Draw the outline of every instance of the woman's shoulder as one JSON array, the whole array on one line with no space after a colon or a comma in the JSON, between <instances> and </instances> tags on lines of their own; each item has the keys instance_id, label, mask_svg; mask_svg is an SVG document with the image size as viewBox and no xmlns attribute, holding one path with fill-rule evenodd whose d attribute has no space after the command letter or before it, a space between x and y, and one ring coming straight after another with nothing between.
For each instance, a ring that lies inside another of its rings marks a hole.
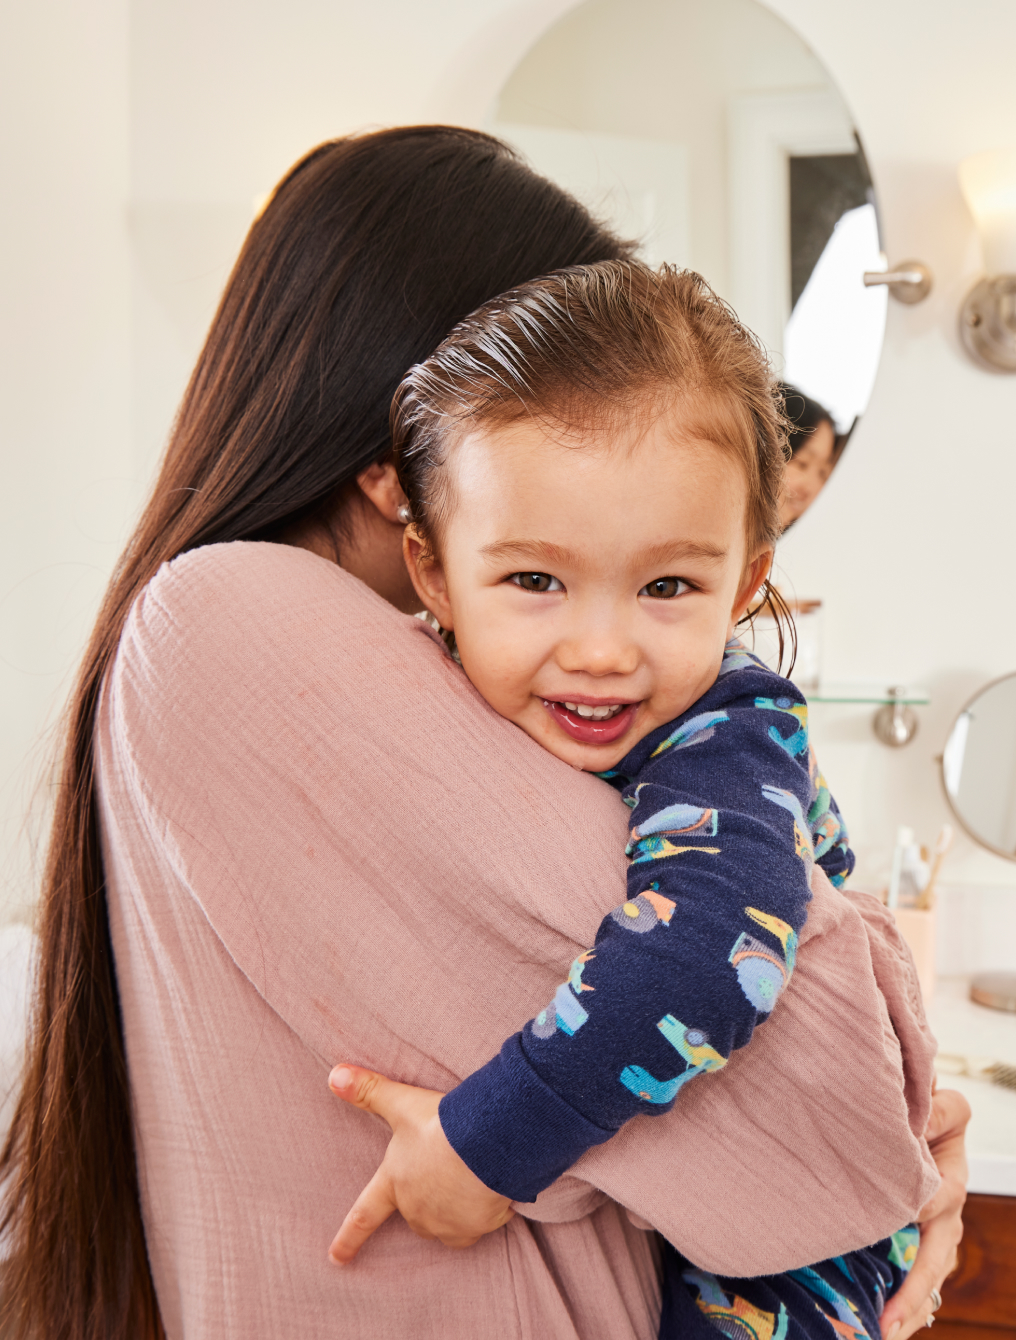
<instances>
[{"instance_id":1,"label":"woman's shoulder","mask_svg":"<svg viewBox=\"0 0 1016 1340\"><path fill-rule=\"evenodd\" d=\"M234 542L200 547L163 564L136 600L128 625L155 626L161 617L172 619L178 635L196 631L210 623L220 629L224 619L231 623L263 623L277 612L324 604L334 611L361 618L368 614L377 621L397 624L403 617L368 587L335 564L298 547L265 542Z\"/></svg>"},{"instance_id":2,"label":"woman's shoulder","mask_svg":"<svg viewBox=\"0 0 1016 1340\"><path fill-rule=\"evenodd\" d=\"M386 674L418 688L445 679L451 659L422 621L398 612L363 583L330 562L301 549L267 543L240 542L200 548L163 565L136 600L127 619L107 688L121 720L132 722L131 735L150 737L155 719L175 720L177 732L216 734L216 726L233 731L240 715L268 733L315 700L346 716L364 703L364 686Z\"/></svg>"},{"instance_id":3,"label":"woman's shoulder","mask_svg":"<svg viewBox=\"0 0 1016 1340\"><path fill-rule=\"evenodd\" d=\"M420 621L401 614L363 583L334 564L298 547L262 542L237 542L200 547L163 564L135 601L121 637L119 661L140 657L151 670L160 667L175 676L184 670L195 674L201 661L222 671L233 660L245 677L253 671L263 676L320 655L355 654L367 634L371 646L411 643L415 650L420 631L430 640Z\"/></svg>"},{"instance_id":4,"label":"woman's shoulder","mask_svg":"<svg viewBox=\"0 0 1016 1340\"><path fill-rule=\"evenodd\" d=\"M296 572L314 572L322 561L305 549L290 545L251 541L237 541L207 545L189 550L162 564L147 589L175 588L184 591L225 584L239 588L264 582L287 581Z\"/></svg>"}]
</instances>

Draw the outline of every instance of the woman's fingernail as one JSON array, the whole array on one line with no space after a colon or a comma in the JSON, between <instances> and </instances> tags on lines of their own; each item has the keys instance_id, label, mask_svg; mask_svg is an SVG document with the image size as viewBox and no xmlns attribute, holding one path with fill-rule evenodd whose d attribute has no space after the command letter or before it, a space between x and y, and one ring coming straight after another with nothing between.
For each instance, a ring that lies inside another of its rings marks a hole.
<instances>
[{"instance_id":1,"label":"woman's fingernail","mask_svg":"<svg viewBox=\"0 0 1016 1340\"><path fill-rule=\"evenodd\" d=\"M332 1089L344 1091L352 1084L354 1076L351 1070L344 1066L338 1066L334 1068L329 1077L329 1084Z\"/></svg>"},{"instance_id":2,"label":"woman's fingernail","mask_svg":"<svg viewBox=\"0 0 1016 1340\"><path fill-rule=\"evenodd\" d=\"M894 1340L894 1338L901 1329L902 1323L898 1321L892 1325L886 1337L886 1340Z\"/></svg>"}]
</instances>

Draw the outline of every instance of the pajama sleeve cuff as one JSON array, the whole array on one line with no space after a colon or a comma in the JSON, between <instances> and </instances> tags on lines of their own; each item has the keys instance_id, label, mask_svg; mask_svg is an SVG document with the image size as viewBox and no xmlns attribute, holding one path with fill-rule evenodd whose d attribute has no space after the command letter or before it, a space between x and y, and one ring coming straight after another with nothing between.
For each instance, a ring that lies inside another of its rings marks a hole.
<instances>
[{"instance_id":1,"label":"pajama sleeve cuff","mask_svg":"<svg viewBox=\"0 0 1016 1340\"><path fill-rule=\"evenodd\" d=\"M446 1138L470 1169L487 1187L517 1202L530 1202L570 1167L588 1149L611 1138L615 1131L599 1128L576 1111L540 1078L528 1061L521 1046L521 1033L506 1041L499 1054L442 1098L438 1115Z\"/></svg>"}]
</instances>

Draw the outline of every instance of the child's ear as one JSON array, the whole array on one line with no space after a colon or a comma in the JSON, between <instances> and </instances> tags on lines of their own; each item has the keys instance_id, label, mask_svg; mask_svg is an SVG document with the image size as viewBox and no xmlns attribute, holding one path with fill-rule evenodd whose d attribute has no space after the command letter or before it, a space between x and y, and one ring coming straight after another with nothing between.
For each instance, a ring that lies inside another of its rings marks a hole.
<instances>
[{"instance_id":1,"label":"child's ear","mask_svg":"<svg viewBox=\"0 0 1016 1340\"><path fill-rule=\"evenodd\" d=\"M747 611L753 598L768 575L775 555L772 549L766 549L747 567L733 605L727 641L733 636L737 624Z\"/></svg>"},{"instance_id":2,"label":"child's ear","mask_svg":"<svg viewBox=\"0 0 1016 1340\"><path fill-rule=\"evenodd\" d=\"M413 523L406 526L403 539L404 558L413 586L427 610L435 617L442 628L449 631L453 630L452 614L444 572L439 562L417 531Z\"/></svg>"}]
</instances>

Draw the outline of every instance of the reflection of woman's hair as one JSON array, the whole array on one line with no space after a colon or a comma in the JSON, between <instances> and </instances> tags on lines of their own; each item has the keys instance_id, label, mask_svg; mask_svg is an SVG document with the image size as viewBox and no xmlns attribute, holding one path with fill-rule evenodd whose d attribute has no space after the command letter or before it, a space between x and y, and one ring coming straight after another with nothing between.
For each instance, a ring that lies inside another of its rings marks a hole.
<instances>
[{"instance_id":1,"label":"reflection of woman's hair","mask_svg":"<svg viewBox=\"0 0 1016 1340\"><path fill-rule=\"evenodd\" d=\"M834 421L830 412L816 400L810 398L788 383L780 383L780 390L783 394L786 418L789 422L788 440L791 456L796 455L809 440L816 429L823 423L829 423L833 430L835 443L834 452L835 456L839 445Z\"/></svg>"},{"instance_id":2,"label":"reflection of woman's hair","mask_svg":"<svg viewBox=\"0 0 1016 1340\"><path fill-rule=\"evenodd\" d=\"M528 169L505 145L479 132L447 127L411 127L330 142L309 153L284 179L244 244L183 400L156 487L108 589L69 707L66 745L39 915L39 968L23 1087L0 1167L6 1258L0 1268L0 1331L50 1340L146 1340L162 1334L141 1221L129 1089L105 899L93 757L93 729L103 676L112 662L130 605L162 563L198 546L227 541L277 538L298 521L330 514L361 470L391 454L387 411L406 368L426 357L456 322L493 295L538 275L568 265L625 257L631 249L594 222L578 202Z\"/></svg>"}]
</instances>

